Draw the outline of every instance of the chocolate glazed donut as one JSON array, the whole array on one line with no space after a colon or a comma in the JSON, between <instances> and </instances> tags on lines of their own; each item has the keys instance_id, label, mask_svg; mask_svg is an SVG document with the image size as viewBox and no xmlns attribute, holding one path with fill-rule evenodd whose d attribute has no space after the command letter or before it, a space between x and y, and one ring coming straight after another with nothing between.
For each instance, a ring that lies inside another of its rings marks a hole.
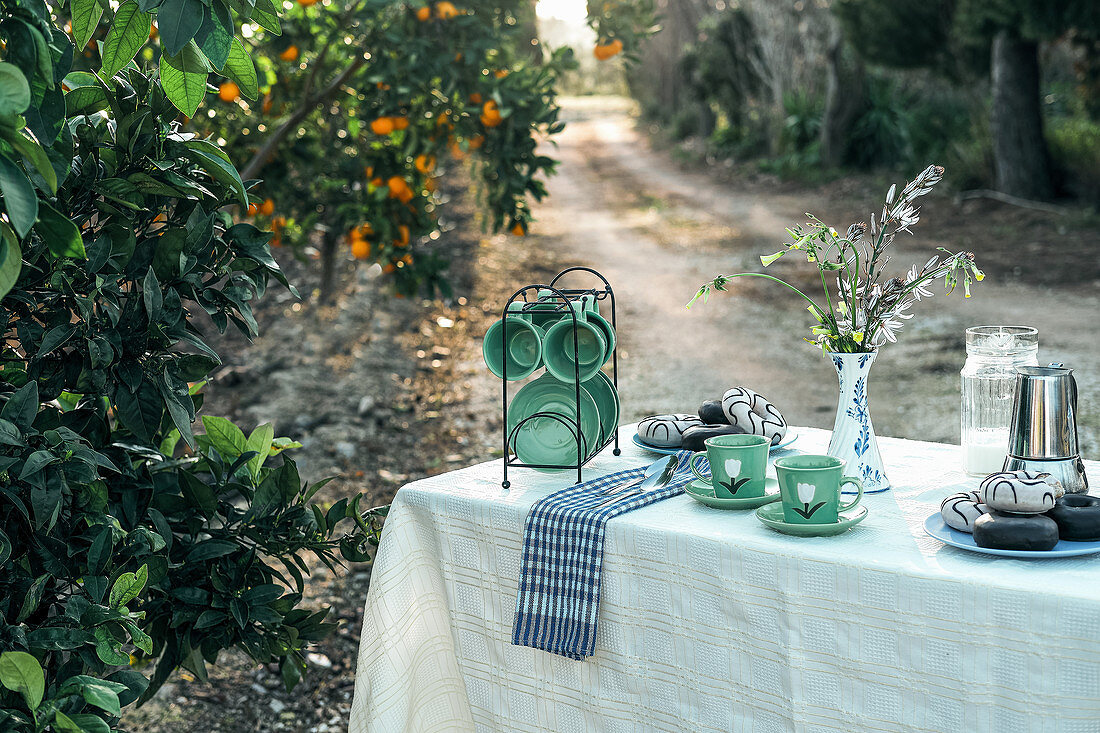
<instances>
[{"instance_id":1,"label":"chocolate glazed donut","mask_svg":"<svg viewBox=\"0 0 1100 733\"><path fill-rule=\"evenodd\" d=\"M735 387L726 392L722 400L722 407L731 425L741 427L748 433L767 437L773 445L782 441L787 431L787 423L778 409L763 396L745 387Z\"/></svg>"},{"instance_id":2,"label":"chocolate glazed donut","mask_svg":"<svg viewBox=\"0 0 1100 733\"><path fill-rule=\"evenodd\" d=\"M1100 497L1081 494L1066 494L1057 500L1055 507L1046 514L1057 523L1061 539L1071 541L1100 541Z\"/></svg>"}]
</instances>

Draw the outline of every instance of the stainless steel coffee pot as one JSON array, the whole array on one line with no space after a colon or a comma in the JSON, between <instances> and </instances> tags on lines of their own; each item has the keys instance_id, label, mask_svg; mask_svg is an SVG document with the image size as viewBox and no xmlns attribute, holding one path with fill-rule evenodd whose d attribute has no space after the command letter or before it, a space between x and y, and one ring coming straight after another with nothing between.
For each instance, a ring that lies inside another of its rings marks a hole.
<instances>
[{"instance_id":1,"label":"stainless steel coffee pot","mask_svg":"<svg viewBox=\"0 0 1100 733\"><path fill-rule=\"evenodd\" d=\"M1076 416L1077 406L1077 386L1071 370L1059 363L1044 367L1031 366L1017 368L1009 447L1009 452L1004 465L1004 471L1024 470L1044 472L1061 482L1067 493L1088 493L1088 483L1078 447Z\"/></svg>"}]
</instances>

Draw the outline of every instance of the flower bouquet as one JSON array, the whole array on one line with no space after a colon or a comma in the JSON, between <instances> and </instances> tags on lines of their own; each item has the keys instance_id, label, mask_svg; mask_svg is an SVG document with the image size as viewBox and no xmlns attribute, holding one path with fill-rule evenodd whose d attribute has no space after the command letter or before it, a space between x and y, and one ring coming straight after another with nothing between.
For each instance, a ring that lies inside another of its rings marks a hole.
<instances>
[{"instance_id":1,"label":"flower bouquet","mask_svg":"<svg viewBox=\"0 0 1100 733\"><path fill-rule=\"evenodd\" d=\"M847 461L846 474L862 478L867 494L890 488L884 473L867 406L866 376L880 346L895 341L904 322L912 318L915 304L933 295L932 284L942 277L948 294L961 282L967 299L971 296L971 284L984 278L971 252L952 253L942 247L920 268L914 264L905 275L888 276L885 269L891 258L886 252L900 232L912 234L911 228L920 220L915 200L931 191L943 176L944 168L931 164L898 193L896 184L890 187L880 214L872 213L868 224L861 222L850 225L843 236L810 213L808 223L786 229L789 239L784 249L760 258L764 267L797 250L817 267L824 298L819 302L785 280L763 273L743 273L719 275L699 288L689 306L700 299L707 300L712 291L726 291L731 280L741 277L758 277L775 281L804 299L816 323L811 327L812 338L805 338L831 356L838 373L841 393L829 453ZM835 282L835 293L830 286L830 281Z\"/></svg>"}]
</instances>

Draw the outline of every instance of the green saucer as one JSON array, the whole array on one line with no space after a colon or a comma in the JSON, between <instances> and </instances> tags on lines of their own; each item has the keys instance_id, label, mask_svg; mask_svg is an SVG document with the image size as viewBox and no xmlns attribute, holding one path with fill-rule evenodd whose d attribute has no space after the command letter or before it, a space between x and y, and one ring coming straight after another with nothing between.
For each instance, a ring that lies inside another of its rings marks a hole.
<instances>
[{"instance_id":1,"label":"green saucer","mask_svg":"<svg viewBox=\"0 0 1100 733\"><path fill-rule=\"evenodd\" d=\"M576 417L576 386L558 381L548 374L543 375L522 387L516 394L508 408L508 433L510 437L509 447L523 463L538 465L569 465L577 462L577 441L574 424ZM601 418L595 400L583 386L580 390L581 408L581 430L588 454L598 447L601 430Z\"/></svg>"},{"instance_id":2,"label":"green saucer","mask_svg":"<svg viewBox=\"0 0 1100 733\"><path fill-rule=\"evenodd\" d=\"M821 537L837 535L846 531L863 520L868 514L867 508L863 506L857 506L851 509L840 513L840 520L834 524L791 524L784 521L783 516L783 507L781 502L760 507L756 512L757 518L766 525L773 529L786 534L802 537Z\"/></svg>"},{"instance_id":3,"label":"green saucer","mask_svg":"<svg viewBox=\"0 0 1100 733\"><path fill-rule=\"evenodd\" d=\"M590 394L596 403L601 419L601 431L599 442L601 444L613 435L618 426L621 408L619 398L612 382L602 370L596 376L582 384L582 388Z\"/></svg>"},{"instance_id":4,"label":"green saucer","mask_svg":"<svg viewBox=\"0 0 1100 733\"><path fill-rule=\"evenodd\" d=\"M695 500L707 506L718 509L731 510L743 510L752 509L780 500L778 479L767 477L764 496L740 498L721 498L715 496L713 487L709 481L697 480L685 487L685 492Z\"/></svg>"}]
</instances>

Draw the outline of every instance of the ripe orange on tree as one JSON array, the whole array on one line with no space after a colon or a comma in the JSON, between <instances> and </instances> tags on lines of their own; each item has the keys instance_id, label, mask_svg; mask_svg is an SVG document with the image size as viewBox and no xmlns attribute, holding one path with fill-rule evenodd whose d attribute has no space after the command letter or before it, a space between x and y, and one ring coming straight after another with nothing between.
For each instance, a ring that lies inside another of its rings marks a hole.
<instances>
[{"instance_id":1,"label":"ripe orange on tree","mask_svg":"<svg viewBox=\"0 0 1100 733\"><path fill-rule=\"evenodd\" d=\"M262 203L259 208L260 213L266 216L271 216L274 212L274 201L270 198L266 198Z\"/></svg>"},{"instance_id":2,"label":"ripe orange on tree","mask_svg":"<svg viewBox=\"0 0 1100 733\"><path fill-rule=\"evenodd\" d=\"M390 134L394 131L395 127L394 119L390 117L380 117L370 122L370 127L373 133L384 136Z\"/></svg>"},{"instance_id":3,"label":"ripe orange on tree","mask_svg":"<svg viewBox=\"0 0 1100 733\"><path fill-rule=\"evenodd\" d=\"M237 84L231 81L226 81L219 86L218 97L224 102L231 103L240 98L240 90Z\"/></svg>"},{"instance_id":4,"label":"ripe orange on tree","mask_svg":"<svg viewBox=\"0 0 1100 733\"><path fill-rule=\"evenodd\" d=\"M482 112L480 116L480 120L484 126L492 128L501 124L502 118L497 103L493 100L489 100L483 105Z\"/></svg>"},{"instance_id":5,"label":"ripe orange on tree","mask_svg":"<svg viewBox=\"0 0 1100 733\"><path fill-rule=\"evenodd\" d=\"M418 171L426 175L431 173L436 164L436 160L435 156L423 154L419 154L414 161L414 165Z\"/></svg>"},{"instance_id":6,"label":"ripe orange on tree","mask_svg":"<svg viewBox=\"0 0 1100 733\"><path fill-rule=\"evenodd\" d=\"M247 209L247 214L250 216L256 216L259 212L259 204L253 202L249 202Z\"/></svg>"},{"instance_id":7,"label":"ripe orange on tree","mask_svg":"<svg viewBox=\"0 0 1100 733\"><path fill-rule=\"evenodd\" d=\"M470 95L469 100L472 104L481 104L483 100L480 93L476 92Z\"/></svg>"},{"instance_id":8,"label":"ripe orange on tree","mask_svg":"<svg viewBox=\"0 0 1100 733\"><path fill-rule=\"evenodd\" d=\"M438 18L445 20L449 20L459 15L459 11L455 5L447 0L442 0L441 2L437 2L435 6L435 11Z\"/></svg>"},{"instance_id":9,"label":"ripe orange on tree","mask_svg":"<svg viewBox=\"0 0 1100 733\"><path fill-rule=\"evenodd\" d=\"M402 224L397 226L399 233L399 238L395 242L395 246L402 247L408 246L410 239L410 231L407 225Z\"/></svg>"},{"instance_id":10,"label":"ripe orange on tree","mask_svg":"<svg viewBox=\"0 0 1100 733\"><path fill-rule=\"evenodd\" d=\"M407 117L400 116L390 118L393 124L395 130L403 130L407 129L409 125L409 121Z\"/></svg>"},{"instance_id":11,"label":"ripe orange on tree","mask_svg":"<svg viewBox=\"0 0 1100 733\"><path fill-rule=\"evenodd\" d=\"M477 134L468 139L467 141L469 149L474 150L480 149L484 142L484 135Z\"/></svg>"},{"instance_id":12,"label":"ripe orange on tree","mask_svg":"<svg viewBox=\"0 0 1100 733\"><path fill-rule=\"evenodd\" d=\"M299 57L299 50L297 46L292 44L279 54L279 58L284 61L293 62Z\"/></svg>"},{"instance_id":13,"label":"ripe orange on tree","mask_svg":"<svg viewBox=\"0 0 1100 733\"><path fill-rule=\"evenodd\" d=\"M297 0L298 4L303 7L309 7L317 3L319 0Z\"/></svg>"},{"instance_id":14,"label":"ripe orange on tree","mask_svg":"<svg viewBox=\"0 0 1100 733\"><path fill-rule=\"evenodd\" d=\"M265 95L261 104L261 109L262 113L266 114L270 112L273 106L273 101L270 92Z\"/></svg>"},{"instance_id":15,"label":"ripe orange on tree","mask_svg":"<svg viewBox=\"0 0 1100 733\"><path fill-rule=\"evenodd\" d=\"M426 6L417 9L416 13L416 17L418 21L424 22L430 20L431 16L431 9Z\"/></svg>"},{"instance_id":16,"label":"ripe orange on tree","mask_svg":"<svg viewBox=\"0 0 1100 733\"><path fill-rule=\"evenodd\" d=\"M622 52L623 48L622 40L616 39L606 44L597 44L594 50L594 55L599 60L606 60Z\"/></svg>"},{"instance_id":17,"label":"ripe orange on tree","mask_svg":"<svg viewBox=\"0 0 1100 733\"><path fill-rule=\"evenodd\" d=\"M360 260L370 257L371 247L370 243L362 239L356 239L352 241L351 250L354 257Z\"/></svg>"},{"instance_id":18,"label":"ripe orange on tree","mask_svg":"<svg viewBox=\"0 0 1100 733\"><path fill-rule=\"evenodd\" d=\"M525 236L526 230L521 223L517 222L511 229L511 233L517 236Z\"/></svg>"},{"instance_id":19,"label":"ripe orange on tree","mask_svg":"<svg viewBox=\"0 0 1100 733\"><path fill-rule=\"evenodd\" d=\"M386 184L389 190L389 194L391 198L395 198L407 204L413 197L413 192L405 180L398 176L392 176L387 180Z\"/></svg>"}]
</instances>

